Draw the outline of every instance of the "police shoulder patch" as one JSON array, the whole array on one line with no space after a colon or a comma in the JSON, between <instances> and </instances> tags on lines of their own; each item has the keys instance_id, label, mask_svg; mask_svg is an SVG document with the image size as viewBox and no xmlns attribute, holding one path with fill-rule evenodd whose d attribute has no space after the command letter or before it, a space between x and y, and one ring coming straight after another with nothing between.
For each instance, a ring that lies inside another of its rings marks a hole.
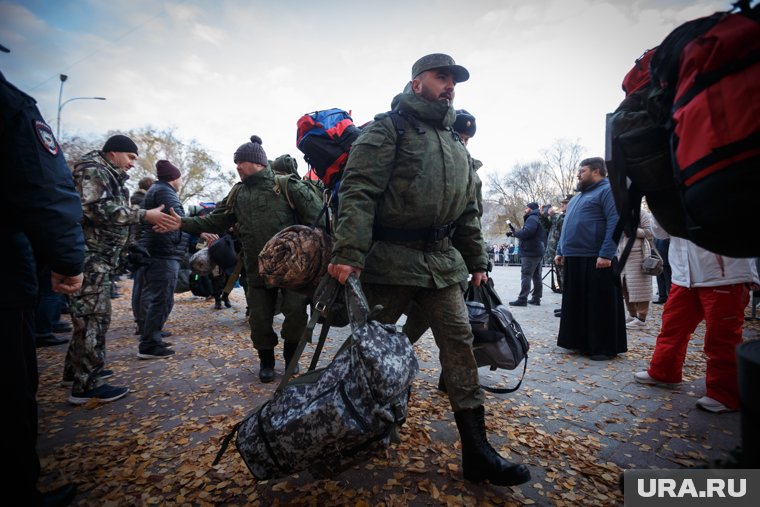
<instances>
[{"instance_id":1,"label":"police shoulder patch","mask_svg":"<svg viewBox=\"0 0 760 507\"><path fill-rule=\"evenodd\" d=\"M59 146L53 134L51 127L42 121L36 120L34 122L34 128L38 139L47 152L56 157L59 152Z\"/></svg>"}]
</instances>

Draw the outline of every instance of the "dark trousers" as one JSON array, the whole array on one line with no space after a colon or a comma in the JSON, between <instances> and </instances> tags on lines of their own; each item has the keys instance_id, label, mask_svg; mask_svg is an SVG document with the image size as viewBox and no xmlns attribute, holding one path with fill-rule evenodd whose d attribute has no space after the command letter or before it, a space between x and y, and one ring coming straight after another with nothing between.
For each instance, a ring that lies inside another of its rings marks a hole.
<instances>
[{"instance_id":1,"label":"dark trousers","mask_svg":"<svg viewBox=\"0 0 760 507\"><path fill-rule=\"evenodd\" d=\"M658 289L658 297L661 301L667 299L669 294L671 283L671 268L668 261L669 249L669 239L662 240L660 239L654 239L655 246L664 260L662 273L656 277Z\"/></svg>"},{"instance_id":2,"label":"dark trousers","mask_svg":"<svg viewBox=\"0 0 760 507\"><path fill-rule=\"evenodd\" d=\"M6 414L2 419L0 452L8 465L2 476L0 484L7 498L14 497L20 499L19 504L28 505L36 505L41 499L36 487L36 483L40 473L40 465L36 449L38 421L36 395L38 384L38 375L34 331L34 308L0 309L0 324L3 330L3 352L0 356L0 380L5 390Z\"/></svg>"},{"instance_id":3,"label":"dark trousers","mask_svg":"<svg viewBox=\"0 0 760 507\"><path fill-rule=\"evenodd\" d=\"M173 307L175 287L179 270L179 260L152 258L149 265L142 269L143 275L141 297L142 334L140 336L140 350L147 349L162 344L161 332L170 314Z\"/></svg>"},{"instance_id":4,"label":"dark trousers","mask_svg":"<svg viewBox=\"0 0 760 507\"><path fill-rule=\"evenodd\" d=\"M521 290L517 300L522 301L526 301L530 292L531 281L533 285L533 291L532 293L533 299L540 300L542 296L543 285L542 284L542 257L522 257L521 262Z\"/></svg>"},{"instance_id":5,"label":"dark trousers","mask_svg":"<svg viewBox=\"0 0 760 507\"><path fill-rule=\"evenodd\" d=\"M50 267L42 270L39 276L39 297L35 315L35 334L38 336L51 336L53 333L53 325L59 321L64 295L52 291L51 278L51 272Z\"/></svg>"},{"instance_id":6,"label":"dark trousers","mask_svg":"<svg viewBox=\"0 0 760 507\"><path fill-rule=\"evenodd\" d=\"M134 320L137 326L137 334L142 334L143 320L141 302L143 280L145 267L141 267L133 273L133 286L131 300L131 306Z\"/></svg>"}]
</instances>

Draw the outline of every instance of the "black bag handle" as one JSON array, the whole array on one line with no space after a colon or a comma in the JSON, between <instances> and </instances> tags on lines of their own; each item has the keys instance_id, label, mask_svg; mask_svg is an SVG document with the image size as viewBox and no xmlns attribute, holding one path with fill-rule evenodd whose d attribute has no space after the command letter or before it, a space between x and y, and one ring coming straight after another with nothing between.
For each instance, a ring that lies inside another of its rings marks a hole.
<instances>
[{"instance_id":1,"label":"black bag handle","mask_svg":"<svg viewBox=\"0 0 760 507\"><path fill-rule=\"evenodd\" d=\"M482 303L488 312L490 313L494 307L504 305L500 297L495 290L492 279L489 278L487 281L482 281L480 285L476 287L470 281L464 295L465 301L470 301Z\"/></svg>"},{"instance_id":2,"label":"black bag handle","mask_svg":"<svg viewBox=\"0 0 760 507\"><path fill-rule=\"evenodd\" d=\"M495 394L508 394L517 391L520 387L526 374L528 358L528 354L526 354L524 360L524 366L522 374L520 379L516 386L512 388L502 388L492 387L481 384L479 385L482 389Z\"/></svg>"}]
</instances>

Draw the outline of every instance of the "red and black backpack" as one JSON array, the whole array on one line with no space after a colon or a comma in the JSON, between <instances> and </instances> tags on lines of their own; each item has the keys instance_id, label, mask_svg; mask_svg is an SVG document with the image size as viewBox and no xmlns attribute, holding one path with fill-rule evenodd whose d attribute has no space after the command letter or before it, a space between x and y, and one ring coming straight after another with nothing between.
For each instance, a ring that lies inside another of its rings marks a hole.
<instances>
[{"instance_id":1,"label":"red and black backpack","mask_svg":"<svg viewBox=\"0 0 760 507\"><path fill-rule=\"evenodd\" d=\"M644 54L622 83L627 96L616 112L608 116L608 156L611 182L622 221L618 233L636 226L641 196L646 196L648 204L658 221L670 234L686 238L711 251L733 257L752 257L760 255L759 242L750 240L746 234L736 234L736 224L744 217L754 214L760 192L760 5L751 8L749 0L735 3L735 9L690 21L677 28L656 48Z\"/></svg>"}]
</instances>

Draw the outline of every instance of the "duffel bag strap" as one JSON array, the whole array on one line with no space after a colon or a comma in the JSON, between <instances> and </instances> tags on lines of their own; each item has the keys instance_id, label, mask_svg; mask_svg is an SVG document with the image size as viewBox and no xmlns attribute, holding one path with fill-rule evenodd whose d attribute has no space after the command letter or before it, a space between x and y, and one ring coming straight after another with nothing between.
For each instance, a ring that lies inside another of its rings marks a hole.
<instances>
[{"instance_id":1,"label":"duffel bag strap","mask_svg":"<svg viewBox=\"0 0 760 507\"><path fill-rule=\"evenodd\" d=\"M502 388L486 386L482 384L479 386L484 390L496 394L508 394L517 391L520 387L526 373L528 357L526 353L524 360L524 366L522 374L520 379L516 386L512 388Z\"/></svg>"},{"instance_id":2,"label":"duffel bag strap","mask_svg":"<svg viewBox=\"0 0 760 507\"><path fill-rule=\"evenodd\" d=\"M231 440L237 433L239 429L242 424L247 418L242 420L235 424L227 435L223 439L221 447L212 463L212 467L213 466L217 465L228 447Z\"/></svg>"},{"instance_id":3,"label":"duffel bag strap","mask_svg":"<svg viewBox=\"0 0 760 507\"><path fill-rule=\"evenodd\" d=\"M325 318L321 328L319 339L308 370L312 371L316 369L325 342L333 319L333 313L329 312Z\"/></svg>"},{"instance_id":4,"label":"duffel bag strap","mask_svg":"<svg viewBox=\"0 0 760 507\"><path fill-rule=\"evenodd\" d=\"M284 373L280 383L276 389L276 391L281 391L291 378L298 364L299 359L302 354L307 342L311 342L314 329L321 314L315 310L312 315L303 333ZM320 335L320 340L323 338Z\"/></svg>"},{"instance_id":5,"label":"duffel bag strap","mask_svg":"<svg viewBox=\"0 0 760 507\"><path fill-rule=\"evenodd\" d=\"M228 278L227 282L223 290L223 294L229 295L233 289L235 283L238 279L242 270L243 264L242 258L238 254L238 259L233 271Z\"/></svg>"},{"instance_id":6,"label":"duffel bag strap","mask_svg":"<svg viewBox=\"0 0 760 507\"><path fill-rule=\"evenodd\" d=\"M331 322L333 317L332 306L339 292L340 286L338 282L328 274L325 274L315 292L313 310L311 317L302 335L280 383L275 391L281 391L291 378L306 345L306 343L311 343L314 329L320 317L324 318L317 348L314 354L309 370L315 369L330 327Z\"/></svg>"}]
</instances>

